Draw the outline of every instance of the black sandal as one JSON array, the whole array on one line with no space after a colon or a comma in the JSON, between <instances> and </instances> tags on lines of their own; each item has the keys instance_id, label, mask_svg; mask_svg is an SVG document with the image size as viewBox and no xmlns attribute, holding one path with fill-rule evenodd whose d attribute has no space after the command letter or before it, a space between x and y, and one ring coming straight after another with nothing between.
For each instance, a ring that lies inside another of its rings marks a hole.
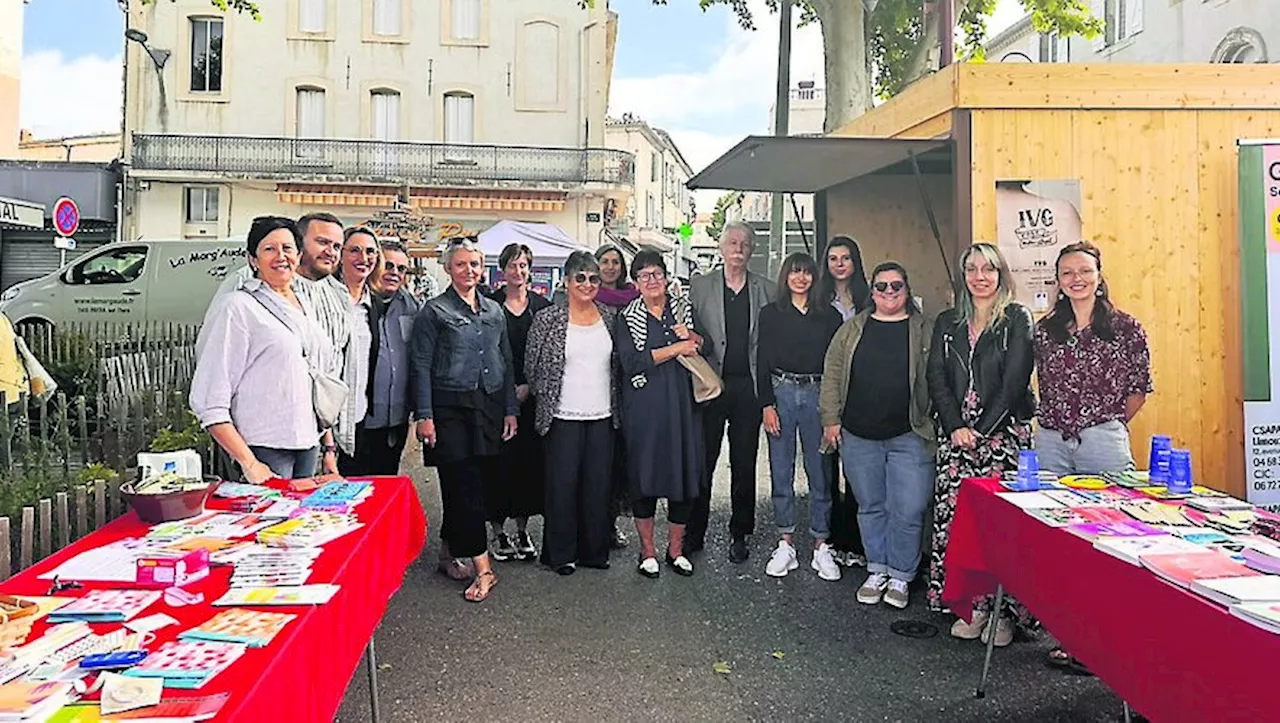
<instances>
[{"instance_id":1,"label":"black sandal","mask_svg":"<svg viewBox=\"0 0 1280 723\"><path fill-rule=\"evenodd\" d=\"M1047 655L1046 663L1050 666L1071 674L1085 676L1093 676L1093 673L1081 662L1069 654L1061 647L1051 649Z\"/></svg>"}]
</instances>

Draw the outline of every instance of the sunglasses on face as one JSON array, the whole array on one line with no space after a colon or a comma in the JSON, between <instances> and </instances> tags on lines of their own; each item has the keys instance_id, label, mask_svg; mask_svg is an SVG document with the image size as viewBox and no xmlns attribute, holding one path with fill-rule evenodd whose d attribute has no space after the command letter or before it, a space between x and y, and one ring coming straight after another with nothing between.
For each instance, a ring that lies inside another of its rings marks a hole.
<instances>
[{"instance_id":1,"label":"sunglasses on face","mask_svg":"<svg viewBox=\"0 0 1280 723\"><path fill-rule=\"evenodd\" d=\"M408 273L411 267L407 265L399 265L387 260L384 264L384 270L387 272L397 272L403 275Z\"/></svg>"},{"instance_id":2,"label":"sunglasses on face","mask_svg":"<svg viewBox=\"0 0 1280 723\"><path fill-rule=\"evenodd\" d=\"M878 293L887 293L891 291L895 293L900 291L905 288L905 282L898 280L888 282L877 282L872 286Z\"/></svg>"},{"instance_id":3,"label":"sunglasses on face","mask_svg":"<svg viewBox=\"0 0 1280 723\"><path fill-rule=\"evenodd\" d=\"M572 277L574 282L578 284L589 285L598 285L600 282L600 278L599 274L592 274L585 272L578 272Z\"/></svg>"}]
</instances>

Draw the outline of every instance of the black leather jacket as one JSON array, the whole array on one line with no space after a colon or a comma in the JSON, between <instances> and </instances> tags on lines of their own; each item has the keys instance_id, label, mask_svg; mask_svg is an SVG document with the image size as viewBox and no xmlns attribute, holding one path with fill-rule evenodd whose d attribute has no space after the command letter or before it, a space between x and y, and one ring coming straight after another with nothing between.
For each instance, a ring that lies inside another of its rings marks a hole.
<instances>
[{"instance_id":1,"label":"black leather jacket","mask_svg":"<svg viewBox=\"0 0 1280 723\"><path fill-rule=\"evenodd\" d=\"M1006 427L1012 420L1029 421L1035 414L1035 399L1030 384L1034 363L1032 332L1033 322L1029 310L1021 304L1013 303L1006 308L1005 318L980 336L971 360L968 329L954 308L945 311L936 319L927 372L930 395L940 425L947 435L966 426L961 413L962 404L970 386L971 377L983 411L973 428L984 437Z\"/></svg>"}]
</instances>

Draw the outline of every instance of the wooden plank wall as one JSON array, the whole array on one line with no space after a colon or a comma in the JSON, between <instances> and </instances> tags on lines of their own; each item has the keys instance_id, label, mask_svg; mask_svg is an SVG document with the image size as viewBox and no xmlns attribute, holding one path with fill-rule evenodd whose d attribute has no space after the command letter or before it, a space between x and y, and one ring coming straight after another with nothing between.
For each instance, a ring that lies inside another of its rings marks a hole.
<instances>
[{"instance_id":1,"label":"wooden plank wall","mask_svg":"<svg viewBox=\"0 0 1280 723\"><path fill-rule=\"evenodd\" d=\"M1018 178L1077 178L1081 179L1085 235L1100 246L1113 300L1143 323L1149 335L1156 391L1133 424L1133 453L1143 466L1151 433L1171 433L1177 445L1192 449L1198 481L1244 497L1242 388L1236 139L1280 137L1280 110L973 110L973 179L974 239L995 238L995 180Z\"/></svg>"},{"instance_id":2,"label":"wooden plank wall","mask_svg":"<svg viewBox=\"0 0 1280 723\"><path fill-rule=\"evenodd\" d=\"M877 264L887 260L896 260L908 270L914 293L922 298L926 313L934 315L951 305L950 283L944 270L941 253L931 231L917 182L913 176L870 176L845 183L828 191L828 236L847 235L857 239L868 275ZM925 175L926 188L950 259L955 263L952 176Z\"/></svg>"}]
</instances>

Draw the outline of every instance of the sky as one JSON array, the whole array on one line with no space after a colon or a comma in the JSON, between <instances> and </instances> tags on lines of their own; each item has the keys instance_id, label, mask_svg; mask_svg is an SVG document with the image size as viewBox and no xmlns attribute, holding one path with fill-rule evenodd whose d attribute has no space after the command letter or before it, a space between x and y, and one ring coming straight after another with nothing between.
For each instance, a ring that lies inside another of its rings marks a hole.
<instances>
[{"instance_id":1,"label":"sky","mask_svg":"<svg viewBox=\"0 0 1280 723\"><path fill-rule=\"evenodd\" d=\"M609 110L614 117L628 111L669 132L695 173L747 135L767 132L776 76L777 20L766 11L764 0L748 0L758 20L756 31L741 30L730 10L716 5L703 13L694 0L670 0L669 6L655 6L648 0L611 0L611 7L619 16L619 34ZM119 129L122 78L123 16L113 0L31 0L25 15L21 125L39 137L55 137ZM815 80L820 87L823 80L821 38L818 27L798 28L793 35L792 82ZM989 25L994 34L1017 20L1023 14L1017 0L998 0L998 10ZM711 207L700 197L699 208Z\"/></svg>"}]
</instances>

